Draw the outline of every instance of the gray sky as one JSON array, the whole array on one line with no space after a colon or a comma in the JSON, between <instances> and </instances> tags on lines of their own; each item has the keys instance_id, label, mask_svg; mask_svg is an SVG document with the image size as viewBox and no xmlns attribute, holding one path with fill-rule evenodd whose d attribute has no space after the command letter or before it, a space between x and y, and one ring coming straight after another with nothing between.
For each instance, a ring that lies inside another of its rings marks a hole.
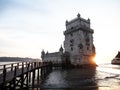
<instances>
[{"instance_id":1,"label":"gray sky","mask_svg":"<svg viewBox=\"0 0 120 90\"><path fill-rule=\"evenodd\" d=\"M40 58L40 54L42 49L46 51L51 52L58 51L62 43L63 46L64 37L63 32L65 29L65 23L66 19L69 21L77 16L78 12L81 14L81 17L86 19L90 18L91 22L91 28L94 29L94 43L96 47L97 55L96 60L97 58L98 62L105 61L109 61L116 55L118 50L120 50L120 42L118 41L120 37L120 0L0 0L0 56L10 56L27 57Z\"/></svg>"}]
</instances>

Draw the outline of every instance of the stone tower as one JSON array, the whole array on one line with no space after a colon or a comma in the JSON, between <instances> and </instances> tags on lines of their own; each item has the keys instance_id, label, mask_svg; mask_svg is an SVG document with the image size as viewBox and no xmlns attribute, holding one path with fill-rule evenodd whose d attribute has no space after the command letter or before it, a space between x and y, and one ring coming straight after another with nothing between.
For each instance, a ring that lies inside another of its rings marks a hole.
<instances>
[{"instance_id":1,"label":"stone tower","mask_svg":"<svg viewBox=\"0 0 120 90\"><path fill-rule=\"evenodd\" d=\"M64 46L65 52L69 53L70 55L70 60L71 64L77 65L86 64L92 64L93 62L92 63L92 58L95 54L95 48L93 42L93 34L94 32L92 28L91 30L90 23L90 19L87 20L80 17L80 14L78 13L77 17L74 19L70 21L66 21L66 30L64 32L65 38L64 42Z\"/></svg>"}]
</instances>

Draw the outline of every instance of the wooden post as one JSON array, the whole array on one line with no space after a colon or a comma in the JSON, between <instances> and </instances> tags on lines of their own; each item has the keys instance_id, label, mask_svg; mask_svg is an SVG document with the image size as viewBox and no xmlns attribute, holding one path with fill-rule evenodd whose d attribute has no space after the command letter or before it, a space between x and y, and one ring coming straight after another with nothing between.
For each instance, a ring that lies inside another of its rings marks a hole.
<instances>
[{"instance_id":1,"label":"wooden post","mask_svg":"<svg viewBox=\"0 0 120 90\"><path fill-rule=\"evenodd\" d=\"M26 69L28 65L26 61L25 64Z\"/></svg>"},{"instance_id":2,"label":"wooden post","mask_svg":"<svg viewBox=\"0 0 120 90\"><path fill-rule=\"evenodd\" d=\"M35 62L36 66L36 69L38 67L37 62Z\"/></svg>"},{"instance_id":3,"label":"wooden post","mask_svg":"<svg viewBox=\"0 0 120 90\"><path fill-rule=\"evenodd\" d=\"M31 72L29 72L29 84L31 81Z\"/></svg>"},{"instance_id":4,"label":"wooden post","mask_svg":"<svg viewBox=\"0 0 120 90\"><path fill-rule=\"evenodd\" d=\"M4 65L3 70L3 83L5 83L6 79L6 65Z\"/></svg>"},{"instance_id":5,"label":"wooden post","mask_svg":"<svg viewBox=\"0 0 120 90\"><path fill-rule=\"evenodd\" d=\"M43 65L41 68L41 79L43 79Z\"/></svg>"},{"instance_id":6,"label":"wooden post","mask_svg":"<svg viewBox=\"0 0 120 90\"><path fill-rule=\"evenodd\" d=\"M33 70L32 81L32 87L34 87L34 86L35 82L34 84L35 80L35 70Z\"/></svg>"},{"instance_id":7,"label":"wooden post","mask_svg":"<svg viewBox=\"0 0 120 90\"><path fill-rule=\"evenodd\" d=\"M40 78L39 74L40 72L39 71L39 67L38 69L37 72L38 70L37 75L37 82L39 85L39 79L40 81L39 76Z\"/></svg>"},{"instance_id":8,"label":"wooden post","mask_svg":"<svg viewBox=\"0 0 120 90\"><path fill-rule=\"evenodd\" d=\"M16 88L16 76L17 66L15 66L14 72L14 76L13 85L13 89L15 90Z\"/></svg>"},{"instance_id":9,"label":"wooden post","mask_svg":"<svg viewBox=\"0 0 120 90\"><path fill-rule=\"evenodd\" d=\"M13 64L11 64L11 71L13 71Z\"/></svg>"},{"instance_id":10,"label":"wooden post","mask_svg":"<svg viewBox=\"0 0 120 90\"><path fill-rule=\"evenodd\" d=\"M22 62L22 68L21 81L21 88L23 88L24 80L24 62Z\"/></svg>"},{"instance_id":11,"label":"wooden post","mask_svg":"<svg viewBox=\"0 0 120 90\"><path fill-rule=\"evenodd\" d=\"M30 61L29 63L29 68L30 66L29 70L31 70L32 67L32 63ZM31 81L31 71L29 73L29 84Z\"/></svg>"},{"instance_id":12,"label":"wooden post","mask_svg":"<svg viewBox=\"0 0 120 90\"><path fill-rule=\"evenodd\" d=\"M29 70L29 63L26 63L27 67L27 71L26 75L27 79L26 82L28 88L29 82L29 76L28 78Z\"/></svg>"},{"instance_id":13,"label":"wooden post","mask_svg":"<svg viewBox=\"0 0 120 90\"><path fill-rule=\"evenodd\" d=\"M17 68L19 68L19 63L17 63Z\"/></svg>"},{"instance_id":14,"label":"wooden post","mask_svg":"<svg viewBox=\"0 0 120 90\"><path fill-rule=\"evenodd\" d=\"M24 62L22 62L22 75L24 72Z\"/></svg>"},{"instance_id":15,"label":"wooden post","mask_svg":"<svg viewBox=\"0 0 120 90\"><path fill-rule=\"evenodd\" d=\"M36 62L34 62L34 70L36 67Z\"/></svg>"},{"instance_id":16,"label":"wooden post","mask_svg":"<svg viewBox=\"0 0 120 90\"><path fill-rule=\"evenodd\" d=\"M17 67L15 65L14 73L14 77L16 77L16 75Z\"/></svg>"},{"instance_id":17,"label":"wooden post","mask_svg":"<svg viewBox=\"0 0 120 90\"><path fill-rule=\"evenodd\" d=\"M3 85L2 86L3 90L5 89L6 77L6 67L5 69L6 66L4 64L3 73Z\"/></svg>"},{"instance_id":18,"label":"wooden post","mask_svg":"<svg viewBox=\"0 0 120 90\"><path fill-rule=\"evenodd\" d=\"M31 62L31 69L33 69L33 62Z\"/></svg>"}]
</instances>

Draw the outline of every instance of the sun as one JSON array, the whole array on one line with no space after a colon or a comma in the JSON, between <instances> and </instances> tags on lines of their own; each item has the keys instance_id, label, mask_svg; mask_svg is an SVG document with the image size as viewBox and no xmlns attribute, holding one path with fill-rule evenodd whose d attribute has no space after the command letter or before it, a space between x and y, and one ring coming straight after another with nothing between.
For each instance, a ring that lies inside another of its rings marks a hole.
<instances>
[{"instance_id":1,"label":"sun","mask_svg":"<svg viewBox=\"0 0 120 90\"><path fill-rule=\"evenodd\" d=\"M101 63L97 58L96 55L93 59L93 60L97 65Z\"/></svg>"}]
</instances>

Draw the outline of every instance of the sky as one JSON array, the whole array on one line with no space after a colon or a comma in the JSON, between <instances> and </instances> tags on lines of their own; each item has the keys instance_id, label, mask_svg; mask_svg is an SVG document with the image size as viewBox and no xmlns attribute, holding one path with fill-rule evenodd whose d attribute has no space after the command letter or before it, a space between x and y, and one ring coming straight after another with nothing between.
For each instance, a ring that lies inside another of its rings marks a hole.
<instances>
[{"instance_id":1,"label":"sky","mask_svg":"<svg viewBox=\"0 0 120 90\"><path fill-rule=\"evenodd\" d=\"M41 52L43 49L47 52L57 52L59 49L61 45L63 45L64 38L63 31L65 31L65 21L68 20L68 21L77 17L77 14L80 13L81 17L86 19L90 18L91 22L91 28L94 29L94 42L96 49L96 58L97 62L109 62L113 59L120 49L120 41L119 43L120 35L120 0L0 0L0 56L21 57L25 57L40 58Z\"/></svg>"}]
</instances>

